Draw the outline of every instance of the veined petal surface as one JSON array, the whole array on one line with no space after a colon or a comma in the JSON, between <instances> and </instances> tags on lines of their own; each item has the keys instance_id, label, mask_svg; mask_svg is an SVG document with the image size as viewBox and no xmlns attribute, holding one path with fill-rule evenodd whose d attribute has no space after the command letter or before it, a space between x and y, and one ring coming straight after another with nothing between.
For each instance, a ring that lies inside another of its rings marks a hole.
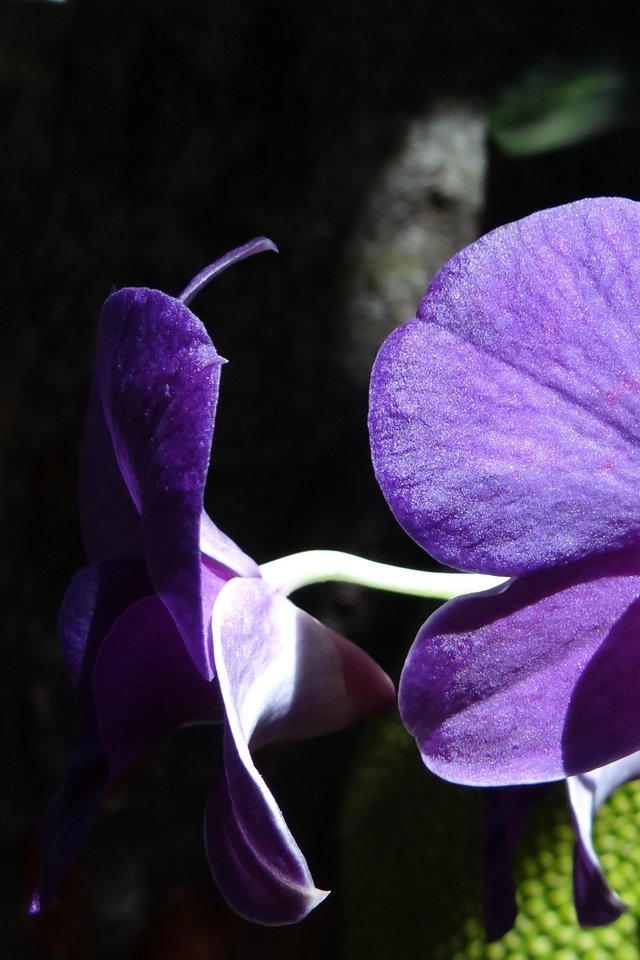
<instances>
[{"instance_id":1,"label":"veined petal surface","mask_svg":"<svg viewBox=\"0 0 640 960\"><path fill-rule=\"evenodd\" d=\"M414 319L392 333L380 351L371 377L370 430L375 473L389 504L403 528L437 559L459 569L511 576L579 558L592 552L622 548L636 542L640 528L640 499L637 495L637 466L640 455L640 361L637 346L640 333L640 204L622 198L592 199L541 212L493 231L455 256L432 281Z\"/></svg>"},{"instance_id":2,"label":"veined petal surface","mask_svg":"<svg viewBox=\"0 0 640 960\"><path fill-rule=\"evenodd\" d=\"M272 925L298 922L327 895L316 888L306 863L272 795L253 762L250 750L275 738L317 735L335 730L391 704L394 692L389 679L366 655L298 609L260 579L237 579L227 582L214 606L213 629L216 668L226 715L224 750L225 778L211 791L206 810L206 843L210 866L222 893L236 911L254 921Z\"/></svg>"},{"instance_id":3,"label":"veined petal surface","mask_svg":"<svg viewBox=\"0 0 640 960\"><path fill-rule=\"evenodd\" d=\"M210 646L203 617L200 584L200 528L206 477L209 463L222 359L218 356L200 320L180 301L155 290L134 288L117 291L106 301L101 316L98 340L96 376L105 416L120 471L133 501L141 515L146 559L154 586L174 618L193 661L207 680L213 676Z\"/></svg>"},{"instance_id":4,"label":"veined petal surface","mask_svg":"<svg viewBox=\"0 0 640 960\"><path fill-rule=\"evenodd\" d=\"M549 781L588 771L636 751L640 746L640 700L637 694L640 675L640 555L634 551L592 557L572 565L519 578L484 594L459 598L444 605L423 626L409 654L400 683L399 706L406 728L415 736L426 765L442 778L462 783L488 786Z\"/></svg>"}]
</instances>

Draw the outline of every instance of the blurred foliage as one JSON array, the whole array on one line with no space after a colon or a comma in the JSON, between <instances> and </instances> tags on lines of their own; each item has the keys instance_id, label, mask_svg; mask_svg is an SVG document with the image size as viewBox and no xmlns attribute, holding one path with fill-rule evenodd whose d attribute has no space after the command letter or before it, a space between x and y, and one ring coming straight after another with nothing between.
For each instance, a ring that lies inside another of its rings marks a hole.
<instances>
[{"instance_id":1,"label":"blurred foliage","mask_svg":"<svg viewBox=\"0 0 640 960\"><path fill-rule=\"evenodd\" d=\"M629 70L620 63L587 62L579 64L556 61L539 65L523 73L517 81L501 89L491 110L489 124L490 134L497 147L509 156L530 156L574 145L615 129L637 124L640 118L637 97L637 85Z\"/></svg>"},{"instance_id":2,"label":"blurred foliage","mask_svg":"<svg viewBox=\"0 0 640 960\"><path fill-rule=\"evenodd\" d=\"M541 956L561 960L635 960L639 957L640 873L640 781L619 789L599 813L595 826L595 843L608 879L631 908L615 924L588 930L578 927L573 906L571 878L573 839L564 787L559 784L550 789L531 817L519 847L515 871L520 911L514 928L498 942L487 945L484 940L481 899L482 817L483 791L442 782L424 769L414 743L396 717L384 719L363 743L346 793L342 822L342 846L346 926L344 960L385 960L396 955L406 960L530 960Z\"/></svg>"}]
</instances>

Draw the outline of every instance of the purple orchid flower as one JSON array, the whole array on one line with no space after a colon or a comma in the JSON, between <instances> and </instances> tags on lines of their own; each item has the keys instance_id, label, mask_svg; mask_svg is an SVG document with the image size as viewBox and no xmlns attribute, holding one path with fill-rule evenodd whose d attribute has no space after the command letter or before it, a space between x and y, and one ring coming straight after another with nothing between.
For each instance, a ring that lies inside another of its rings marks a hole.
<instances>
[{"instance_id":1,"label":"purple orchid flower","mask_svg":"<svg viewBox=\"0 0 640 960\"><path fill-rule=\"evenodd\" d=\"M81 703L81 736L62 787L45 816L43 837L46 854L31 910L36 912L53 902L59 881L77 854L108 786L154 741L183 723L216 722L224 727L224 770L205 803L205 845L212 872L225 899L244 917L264 924L297 922L327 895L315 887L309 869L251 756L253 750L275 739L313 736L336 730L393 703L392 683L366 654L291 604L283 590L262 578L258 565L212 523L203 507L222 361L200 321L186 305L201 286L227 266L256 252L276 249L270 241L260 237L224 257L197 276L178 299L152 289L122 289L108 298L101 313L91 397L84 438L81 475L81 513L84 541L91 565L75 576L62 603L59 624L64 653Z\"/></svg>"},{"instance_id":2,"label":"purple orchid flower","mask_svg":"<svg viewBox=\"0 0 640 960\"><path fill-rule=\"evenodd\" d=\"M601 801L620 782L640 774L640 699L637 692L640 675L640 503L636 483L640 458L640 204L624 199L601 197L547 210L495 230L455 256L432 281L415 317L390 335L376 359L371 386L370 430L375 473L391 508L404 529L438 560L455 568L509 577L509 582L477 596L457 598L439 609L422 627L405 663L399 693L401 714L428 767L447 780L485 786L531 785L566 778L578 837L574 886L580 921L589 925L617 917L623 905L605 885L590 838L592 816ZM506 804L502 815L504 848L508 850L521 818L522 800Z\"/></svg>"}]
</instances>

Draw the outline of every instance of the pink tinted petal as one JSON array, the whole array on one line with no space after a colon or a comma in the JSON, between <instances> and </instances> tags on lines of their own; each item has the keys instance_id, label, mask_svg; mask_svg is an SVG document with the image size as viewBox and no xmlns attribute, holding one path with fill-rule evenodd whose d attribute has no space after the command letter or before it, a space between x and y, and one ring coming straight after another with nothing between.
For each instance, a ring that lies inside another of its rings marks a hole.
<instances>
[{"instance_id":1,"label":"pink tinted petal","mask_svg":"<svg viewBox=\"0 0 640 960\"><path fill-rule=\"evenodd\" d=\"M438 559L459 569L513 575L579 558L591 552L620 548L634 543L640 523L640 501L637 496L637 452L640 439L640 364L637 359L638 307L640 300L640 204L622 199L592 199L539 213L490 233L454 257L433 280L414 319L390 335L376 360L371 381L370 430L375 473L393 512L407 532Z\"/></svg>"},{"instance_id":2,"label":"pink tinted petal","mask_svg":"<svg viewBox=\"0 0 640 960\"><path fill-rule=\"evenodd\" d=\"M637 693L640 670L640 647L636 642L640 624L640 556L630 553L598 556L574 565L523 577L486 594L456 599L439 609L421 629L409 655L400 684L399 701L404 724L416 738L427 767L447 780L476 785L505 785L558 779L598 767L640 748L640 702Z\"/></svg>"},{"instance_id":3,"label":"pink tinted petal","mask_svg":"<svg viewBox=\"0 0 640 960\"><path fill-rule=\"evenodd\" d=\"M608 884L593 845L593 821L598 810L615 790L623 784L640 776L640 753L636 752L608 765L568 779L567 787L576 837L574 861L574 896L577 915L580 923L585 926L598 926L613 922L628 908Z\"/></svg>"},{"instance_id":4,"label":"pink tinted petal","mask_svg":"<svg viewBox=\"0 0 640 960\"><path fill-rule=\"evenodd\" d=\"M172 618L158 597L148 597L130 606L116 621L101 647L95 665L93 683L99 730L109 759L111 779L115 778L127 769L148 746L183 724L198 722L222 722L222 710L217 687L204 679L193 663Z\"/></svg>"},{"instance_id":5,"label":"pink tinted petal","mask_svg":"<svg viewBox=\"0 0 640 960\"><path fill-rule=\"evenodd\" d=\"M204 488L209 462L222 359L218 356L201 322L183 303L160 292L141 288L120 290L107 299L101 315L97 354L97 381L119 468L132 500L141 514L146 557L154 586L174 618L190 654L203 676L209 679L214 675L202 612L200 581L200 532Z\"/></svg>"},{"instance_id":6,"label":"pink tinted petal","mask_svg":"<svg viewBox=\"0 0 640 960\"><path fill-rule=\"evenodd\" d=\"M291 923L302 918L327 895L315 887L306 863L274 799L252 761L250 749L277 737L315 735L332 731L389 705L394 696L390 681L367 656L300 611L261 580L231 580L220 593L212 616L216 667L227 720L225 735L225 784L213 789L207 804L206 823L207 850L211 868L223 895L235 910L254 921L269 924Z\"/></svg>"}]
</instances>

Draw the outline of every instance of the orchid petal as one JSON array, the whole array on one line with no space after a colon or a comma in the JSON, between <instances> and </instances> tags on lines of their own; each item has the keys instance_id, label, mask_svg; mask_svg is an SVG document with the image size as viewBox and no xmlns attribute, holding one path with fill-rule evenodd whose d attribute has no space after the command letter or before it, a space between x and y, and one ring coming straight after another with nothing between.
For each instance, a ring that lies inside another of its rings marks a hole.
<instances>
[{"instance_id":1,"label":"orchid petal","mask_svg":"<svg viewBox=\"0 0 640 960\"><path fill-rule=\"evenodd\" d=\"M640 751L607 765L568 779L567 787L576 837L576 845L574 859L574 897L578 919L583 926L597 926L614 922L628 907L608 884L593 845L592 827L594 818L598 810L616 789L630 780L640 778Z\"/></svg>"},{"instance_id":2,"label":"orchid petal","mask_svg":"<svg viewBox=\"0 0 640 960\"><path fill-rule=\"evenodd\" d=\"M237 912L254 921L269 924L293 923L302 918L327 895L315 887L307 865L273 797L253 763L249 749L281 736L311 736L335 730L388 705L393 696L390 681L368 657L294 606L262 580L231 580L221 591L213 611L214 657L226 713L225 740L225 780L212 790L206 808L206 845L211 869L223 895Z\"/></svg>"},{"instance_id":3,"label":"orchid petal","mask_svg":"<svg viewBox=\"0 0 640 960\"><path fill-rule=\"evenodd\" d=\"M601 197L541 212L495 230L455 256L433 280L414 319L390 335L376 360L371 383L370 431L376 475L390 506L403 528L437 559L459 569L510 576L577 559L592 552L624 548L636 541L640 520L640 500L637 495L637 463L640 438L640 372L637 361L638 307L640 300L640 203Z\"/></svg>"},{"instance_id":4,"label":"orchid petal","mask_svg":"<svg viewBox=\"0 0 640 960\"><path fill-rule=\"evenodd\" d=\"M640 670L640 649L636 641L640 625L640 558L636 552L594 556L573 565L520 578L485 594L456 599L440 608L421 629L406 662L399 690L400 710L406 727L416 738L427 767L445 779L476 785L504 785L547 781L591 770L640 748L640 702L637 695L637 680Z\"/></svg>"},{"instance_id":5,"label":"orchid petal","mask_svg":"<svg viewBox=\"0 0 640 960\"><path fill-rule=\"evenodd\" d=\"M35 915L53 905L59 884L79 854L95 821L109 781L107 757L99 742L90 742L76 749L68 765L63 785L54 797L46 811L39 829L39 841L45 853L36 887L28 911Z\"/></svg>"},{"instance_id":6,"label":"orchid petal","mask_svg":"<svg viewBox=\"0 0 640 960\"><path fill-rule=\"evenodd\" d=\"M93 682L99 729L109 759L111 780L117 778L153 743L185 723L222 722L222 709L217 688L212 682L204 680L188 654L171 616L157 597L148 597L134 604L116 621L101 647L96 660Z\"/></svg>"},{"instance_id":7,"label":"orchid petal","mask_svg":"<svg viewBox=\"0 0 640 960\"><path fill-rule=\"evenodd\" d=\"M131 604L153 592L143 560L136 556L81 569L73 578L62 601L58 621L59 635L68 669L79 699L82 733L83 738L94 739L97 734L95 720L92 679L95 662L101 643L115 621Z\"/></svg>"},{"instance_id":8,"label":"orchid petal","mask_svg":"<svg viewBox=\"0 0 640 960\"><path fill-rule=\"evenodd\" d=\"M203 616L200 583L200 529L205 484L209 461L222 360L217 354L201 322L181 302L158 291L143 289L124 289L113 294L104 305L99 329L97 378L104 411L122 477L141 516L149 573L158 593L173 616L193 661L207 680L214 676Z\"/></svg>"},{"instance_id":9,"label":"orchid petal","mask_svg":"<svg viewBox=\"0 0 640 960\"><path fill-rule=\"evenodd\" d=\"M40 827L40 842L46 852L30 907L30 913L37 913L51 905L61 880L78 855L97 816L106 791L113 778L104 746L100 743L92 683L94 670L105 636L128 606L153 591L142 558L123 558L118 561L109 561L83 569L71 581L62 603L59 615L59 631L65 658L78 696L80 712L80 729L79 744L74 751L67 768L62 786L48 807Z\"/></svg>"},{"instance_id":10,"label":"orchid petal","mask_svg":"<svg viewBox=\"0 0 640 960\"><path fill-rule=\"evenodd\" d=\"M547 783L523 786L495 788L487 791L485 798L485 845L483 878L484 902L484 923L486 939L490 942L499 939L513 927L518 912L513 867L517 846L529 812L547 788Z\"/></svg>"},{"instance_id":11,"label":"orchid petal","mask_svg":"<svg viewBox=\"0 0 640 960\"><path fill-rule=\"evenodd\" d=\"M123 479L116 457L110 432L105 419L104 412L95 378L92 383L82 442L79 485L80 515L83 542L89 560L95 565L117 557L141 555L143 551L142 526L140 516Z\"/></svg>"},{"instance_id":12,"label":"orchid petal","mask_svg":"<svg viewBox=\"0 0 640 960\"><path fill-rule=\"evenodd\" d=\"M211 790L205 807L205 846L212 874L227 903L240 915L251 921L267 925L280 925L298 922L326 898L328 892L316 888L306 862L269 790L253 764L246 746L238 750L231 730L225 725L224 747L225 753L225 773Z\"/></svg>"},{"instance_id":13,"label":"orchid petal","mask_svg":"<svg viewBox=\"0 0 640 960\"><path fill-rule=\"evenodd\" d=\"M189 656L171 616L157 597L135 598L135 566L131 563L129 584L135 601L120 614L120 601L127 583L126 564L109 563L82 571L71 584L61 612L62 636L68 643L67 655L83 703L81 743L72 756L61 788L48 809L41 828L42 842L47 852L30 909L34 914L52 904L60 881L78 855L97 816L107 788L130 767L149 746L180 725L189 722L222 722L222 709L216 685L204 680ZM86 617L92 597L96 597L94 617ZM108 624L107 636L100 631Z\"/></svg>"}]
</instances>

